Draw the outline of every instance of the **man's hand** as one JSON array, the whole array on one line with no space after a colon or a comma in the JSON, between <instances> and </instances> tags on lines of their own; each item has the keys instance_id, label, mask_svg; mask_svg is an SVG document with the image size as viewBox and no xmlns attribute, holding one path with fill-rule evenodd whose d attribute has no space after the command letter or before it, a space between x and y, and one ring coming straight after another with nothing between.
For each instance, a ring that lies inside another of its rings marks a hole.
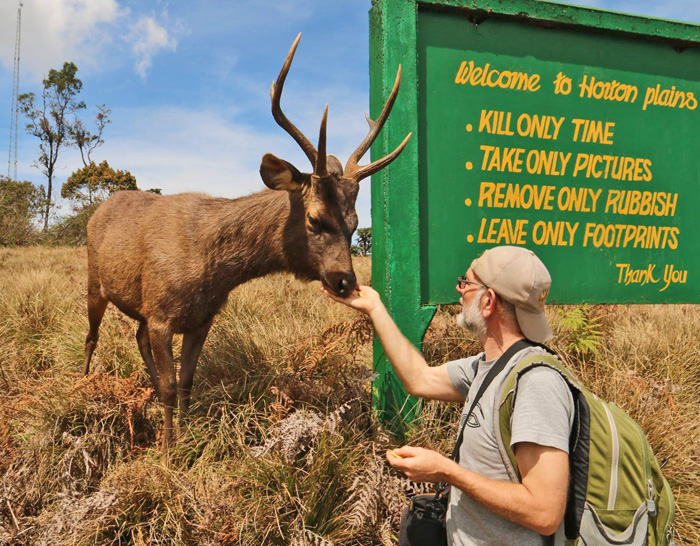
<instances>
[{"instance_id":1,"label":"man's hand","mask_svg":"<svg viewBox=\"0 0 700 546\"><path fill-rule=\"evenodd\" d=\"M373 311L383 307L379 294L374 290L368 286L360 285L346 298L340 298L329 291L325 286L321 285L322 291L333 300L344 304L365 314L370 315Z\"/></svg>"},{"instance_id":2,"label":"man's hand","mask_svg":"<svg viewBox=\"0 0 700 546\"><path fill-rule=\"evenodd\" d=\"M412 395L441 400L463 402L464 398L452 383L448 375L446 365L434 367L429 367L423 357L401 332L389 314L378 293L368 286L358 286L347 298L341 298L334 295L322 285L321 289L328 297L349 307L365 314L370 318L387 357L407 392Z\"/></svg>"},{"instance_id":3,"label":"man's hand","mask_svg":"<svg viewBox=\"0 0 700 546\"><path fill-rule=\"evenodd\" d=\"M390 465L404 473L409 479L415 482L436 482L445 481L449 470L456 463L450 459L437 452L426 449L408 446L405 446L398 449L387 451L386 457Z\"/></svg>"}]
</instances>

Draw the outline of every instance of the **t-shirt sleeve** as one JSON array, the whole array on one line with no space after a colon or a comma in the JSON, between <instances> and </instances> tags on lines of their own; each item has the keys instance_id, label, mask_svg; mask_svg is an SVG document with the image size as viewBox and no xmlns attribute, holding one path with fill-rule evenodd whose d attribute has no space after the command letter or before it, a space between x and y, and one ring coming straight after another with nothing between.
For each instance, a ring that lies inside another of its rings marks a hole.
<instances>
[{"instance_id":1,"label":"t-shirt sleeve","mask_svg":"<svg viewBox=\"0 0 700 546\"><path fill-rule=\"evenodd\" d=\"M468 393L476 373L476 363L482 358L481 354L474 357L451 361L447 363L447 367L448 375L453 385L466 400Z\"/></svg>"},{"instance_id":2,"label":"t-shirt sleeve","mask_svg":"<svg viewBox=\"0 0 700 546\"><path fill-rule=\"evenodd\" d=\"M531 442L542 446L553 447L569 453L569 439L574 417L574 402L569 388L565 381L557 371L543 366L527 371L519 380L511 424L511 447L520 442Z\"/></svg>"}]
</instances>

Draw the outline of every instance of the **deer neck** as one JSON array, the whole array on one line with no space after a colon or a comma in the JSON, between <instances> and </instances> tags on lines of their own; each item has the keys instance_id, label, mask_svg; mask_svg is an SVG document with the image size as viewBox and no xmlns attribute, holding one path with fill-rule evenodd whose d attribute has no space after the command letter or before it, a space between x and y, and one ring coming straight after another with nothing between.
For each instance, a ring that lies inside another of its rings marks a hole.
<instances>
[{"instance_id":1,"label":"deer neck","mask_svg":"<svg viewBox=\"0 0 700 546\"><path fill-rule=\"evenodd\" d=\"M246 281L272 273L290 269L289 254L301 257L306 254L300 254L301 249L293 249L296 237L292 226L295 222L295 216L301 215L303 227L303 209L299 212L300 199L284 191L264 190L253 195L226 201L208 223L212 226L208 239L211 246L206 252L210 259L210 270L228 290ZM305 239L305 232L300 239Z\"/></svg>"}]
</instances>

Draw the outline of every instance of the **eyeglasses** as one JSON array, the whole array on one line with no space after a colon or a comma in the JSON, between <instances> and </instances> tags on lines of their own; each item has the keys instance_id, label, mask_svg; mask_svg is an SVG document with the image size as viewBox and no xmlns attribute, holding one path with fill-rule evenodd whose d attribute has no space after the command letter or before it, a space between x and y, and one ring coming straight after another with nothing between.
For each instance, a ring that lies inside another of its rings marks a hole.
<instances>
[{"instance_id":1,"label":"eyeglasses","mask_svg":"<svg viewBox=\"0 0 700 546\"><path fill-rule=\"evenodd\" d=\"M457 283L458 287L461 291L465 289L467 285L473 285L478 286L485 289L489 288L484 284L468 280L465 276L459 276L458 279Z\"/></svg>"}]
</instances>

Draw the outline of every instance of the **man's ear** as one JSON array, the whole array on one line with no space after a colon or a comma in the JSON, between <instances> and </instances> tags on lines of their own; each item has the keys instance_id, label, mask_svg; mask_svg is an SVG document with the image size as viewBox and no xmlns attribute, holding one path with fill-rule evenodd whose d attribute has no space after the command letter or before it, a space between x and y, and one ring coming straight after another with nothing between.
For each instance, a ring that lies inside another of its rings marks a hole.
<instances>
[{"instance_id":1,"label":"man's ear","mask_svg":"<svg viewBox=\"0 0 700 546\"><path fill-rule=\"evenodd\" d=\"M493 289L489 288L487 290L482 298L482 312L484 317L487 318L496 312L496 305L498 296Z\"/></svg>"},{"instance_id":2,"label":"man's ear","mask_svg":"<svg viewBox=\"0 0 700 546\"><path fill-rule=\"evenodd\" d=\"M292 164L278 158L272 154L268 153L263 156L260 168L260 174L262 179L266 186L273 190L300 191L303 186L309 183L309 177L296 169Z\"/></svg>"}]
</instances>

